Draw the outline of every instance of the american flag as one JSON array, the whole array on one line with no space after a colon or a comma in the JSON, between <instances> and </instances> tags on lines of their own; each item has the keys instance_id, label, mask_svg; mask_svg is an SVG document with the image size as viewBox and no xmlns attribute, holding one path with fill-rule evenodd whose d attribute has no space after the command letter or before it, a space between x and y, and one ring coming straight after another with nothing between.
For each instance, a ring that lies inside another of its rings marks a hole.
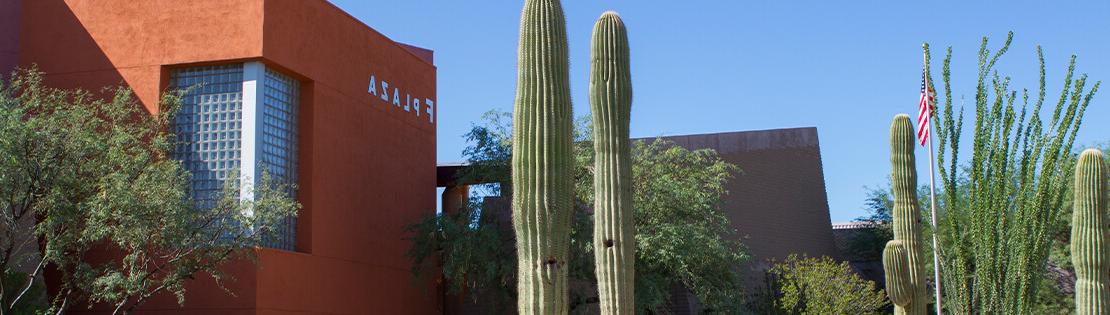
<instances>
[{"instance_id":1,"label":"american flag","mask_svg":"<svg viewBox=\"0 0 1110 315\"><path fill-rule=\"evenodd\" d=\"M921 145L924 146L929 137L930 129L930 123L931 105L933 104L934 98L927 86L926 71L923 68L919 107L919 112L917 130L918 139Z\"/></svg>"}]
</instances>

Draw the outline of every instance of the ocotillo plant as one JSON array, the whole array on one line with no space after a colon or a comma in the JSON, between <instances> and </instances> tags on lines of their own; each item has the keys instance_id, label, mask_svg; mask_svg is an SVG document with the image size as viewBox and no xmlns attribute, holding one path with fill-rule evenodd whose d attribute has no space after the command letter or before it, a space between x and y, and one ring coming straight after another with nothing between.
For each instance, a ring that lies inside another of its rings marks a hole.
<instances>
[{"instance_id":1,"label":"ocotillo plant","mask_svg":"<svg viewBox=\"0 0 1110 315\"><path fill-rule=\"evenodd\" d=\"M928 301L925 275L923 271L923 257L921 231L921 217L916 190L917 186L914 151L915 147L914 129L908 115L900 114L895 117L890 130L892 172L891 176L894 204L892 211L894 239L900 241L905 248L908 271L908 277L905 281L911 289L907 305L895 305L895 314L926 314Z\"/></svg>"},{"instance_id":2,"label":"ocotillo plant","mask_svg":"<svg viewBox=\"0 0 1110 315\"><path fill-rule=\"evenodd\" d=\"M978 53L977 79L966 106L973 116L965 122L962 102L953 102L953 96L970 92L952 86L952 48L947 49L943 63L941 84L929 84L943 88L941 105L937 106L932 121L935 125L937 179L944 187L938 191L937 205L942 205L943 211L937 219L937 234L942 251L940 266L945 308L949 313L970 314L1037 314L1038 297L1057 228L1063 228L1059 221L1066 208L1068 182L1073 180L1075 157L1073 146L1087 108L1101 84L1076 71L1076 56L1072 56L1063 74L1059 93L1048 90L1044 54L1039 46L1036 50L1039 66L1038 85L1033 88L1014 88L1013 83L1027 80L1007 76L998 69L1012 41L1012 32L995 52L989 48L987 38L982 39Z\"/></svg>"},{"instance_id":3,"label":"ocotillo plant","mask_svg":"<svg viewBox=\"0 0 1110 315\"><path fill-rule=\"evenodd\" d=\"M526 0L522 14L519 49L517 94L513 113L512 192L513 224L516 238L518 262L518 309L520 314L564 314L568 313L567 262L569 247L569 225L573 211L573 192L574 164L572 148L573 122L569 83L569 66L565 20L560 2L556 0Z\"/></svg>"},{"instance_id":4,"label":"ocotillo plant","mask_svg":"<svg viewBox=\"0 0 1110 315\"><path fill-rule=\"evenodd\" d=\"M1110 246L1108 236L1110 222L1107 212L1107 174L1102 152L1096 149L1088 149L1081 154L1075 172L1073 223L1071 233L1071 252L1077 278L1075 285L1076 314L1100 314L1110 310Z\"/></svg>"},{"instance_id":5,"label":"ocotillo plant","mask_svg":"<svg viewBox=\"0 0 1110 315\"><path fill-rule=\"evenodd\" d=\"M595 215L594 236L595 261L601 314L635 314L634 293L635 244L631 186L632 182L629 136L630 112L632 97L629 50L626 27L616 12L606 12L597 21L593 30L590 87L590 97L594 137L595 159L594 189L595 193L594 211Z\"/></svg>"},{"instance_id":6,"label":"ocotillo plant","mask_svg":"<svg viewBox=\"0 0 1110 315\"><path fill-rule=\"evenodd\" d=\"M908 306L913 297L913 289L909 282L909 265L907 260L908 256L902 241L896 240L891 240L886 245L882 254L882 261L883 262L887 294L893 304L902 307Z\"/></svg>"}]
</instances>

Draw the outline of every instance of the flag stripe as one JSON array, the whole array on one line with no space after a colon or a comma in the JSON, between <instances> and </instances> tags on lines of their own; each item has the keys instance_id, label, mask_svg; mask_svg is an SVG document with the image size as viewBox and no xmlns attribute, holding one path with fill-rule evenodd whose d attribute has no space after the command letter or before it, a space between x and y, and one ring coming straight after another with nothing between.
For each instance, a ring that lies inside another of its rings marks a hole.
<instances>
[{"instance_id":1,"label":"flag stripe","mask_svg":"<svg viewBox=\"0 0 1110 315\"><path fill-rule=\"evenodd\" d=\"M919 110L917 130L918 140L922 146L925 146L929 136L930 127L931 105L933 102L933 97L927 88L926 75L925 69L923 69L920 95L919 100Z\"/></svg>"}]
</instances>

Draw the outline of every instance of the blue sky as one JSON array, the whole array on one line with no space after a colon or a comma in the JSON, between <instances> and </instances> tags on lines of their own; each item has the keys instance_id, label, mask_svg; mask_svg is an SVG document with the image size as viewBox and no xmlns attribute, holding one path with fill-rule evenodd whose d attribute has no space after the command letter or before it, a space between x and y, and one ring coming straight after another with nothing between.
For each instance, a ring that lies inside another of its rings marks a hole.
<instances>
[{"instance_id":1,"label":"blue sky","mask_svg":"<svg viewBox=\"0 0 1110 315\"><path fill-rule=\"evenodd\" d=\"M814 126L818 128L832 222L845 222L864 214L865 186L885 185L889 170L888 128L893 114L915 112L921 69L921 42L931 42L936 53L945 46L954 46L953 81L957 93L973 98L978 43L985 34L999 45L1008 31L1015 31L1014 45L1000 63L1000 71L1014 77L1016 88L1036 88L1036 44L1045 46L1050 98L1061 86L1068 55L1079 55L1079 73L1088 73L1092 79L1110 81L1110 1L1011 1L1007 4L983 1L736 1L564 0L571 53L572 89L576 116L588 113L587 90L589 38L594 20L605 10L618 10L629 27L635 95L630 133L636 137ZM460 161L465 142L461 137L483 113L492 109L511 110L514 97L519 16L522 1L405 0L399 1L331 0L341 8L395 40L435 50L438 69L438 161ZM1104 89L1091 105L1079 137L1080 146L1110 141L1110 93ZM926 151L918 151L920 179L927 180ZM940 56L935 56L934 76L939 82Z\"/></svg>"}]
</instances>

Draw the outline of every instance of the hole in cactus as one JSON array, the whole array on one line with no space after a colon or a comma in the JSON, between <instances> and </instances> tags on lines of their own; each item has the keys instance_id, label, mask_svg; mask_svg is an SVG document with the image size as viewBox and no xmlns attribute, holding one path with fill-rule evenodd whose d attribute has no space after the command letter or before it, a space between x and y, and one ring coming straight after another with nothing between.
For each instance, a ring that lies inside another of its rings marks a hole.
<instances>
[{"instance_id":1,"label":"hole in cactus","mask_svg":"<svg viewBox=\"0 0 1110 315\"><path fill-rule=\"evenodd\" d=\"M611 239L608 239L604 240L604 245L606 248L610 248L614 246L614 241Z\"/></svg>"}]
</instances>

